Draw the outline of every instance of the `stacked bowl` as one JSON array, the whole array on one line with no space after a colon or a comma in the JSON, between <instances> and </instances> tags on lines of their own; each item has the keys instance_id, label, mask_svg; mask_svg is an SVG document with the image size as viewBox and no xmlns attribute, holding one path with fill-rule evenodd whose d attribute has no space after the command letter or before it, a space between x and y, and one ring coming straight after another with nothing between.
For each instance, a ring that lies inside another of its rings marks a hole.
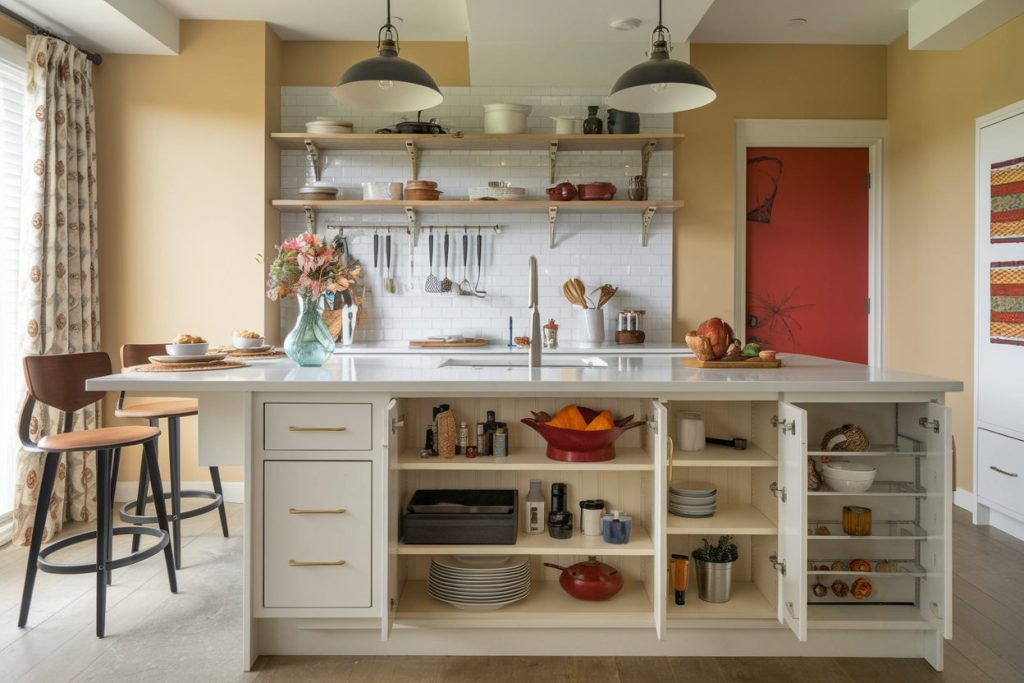
<instances>
[{"instance_id":1,"label":"stacked bowl","mask_svg":"<svg viewBox=\"0 0 1024 683\"><path fill-rule=\"evenodd\" d=\"M427 588L431 597L461 609L478 611L495 610L528 597L530 590L530 566L528 557L494 556L445 556L432 558Z\"/></svg>"},{"instance_id":2,"label":"stacked bowl","mask_svg":"<svg viewBox=\"0 0 1024 683\"><path fill-rule=\"evenodd\" d=\"M669 512L676 516L690 518L703 518L713 516L716 510L717 490L713 483L700 481L687 481L671 485L669 489Z\"/></svg>"}]
</instances>

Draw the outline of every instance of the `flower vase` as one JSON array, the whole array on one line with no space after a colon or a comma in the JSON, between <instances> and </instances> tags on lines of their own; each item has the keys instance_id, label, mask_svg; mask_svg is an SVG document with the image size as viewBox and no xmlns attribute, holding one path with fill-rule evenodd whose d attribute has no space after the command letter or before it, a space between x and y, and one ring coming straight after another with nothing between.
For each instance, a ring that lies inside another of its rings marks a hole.
<instances>
[{"instance_id":1,"label":"flower vase","mask_svg":"<svg viewBox=\"0 0 1024 683\"><path fill-rule=\"evenodd\" d=\"M322 366L331 356L335 348L334 340L322 317L324 302L322 297L315 298L307 295L297 295L300 309L295 325L284 340L283 348L288 357L300 366L315 367Z\"/></svg>"}]
</instances>

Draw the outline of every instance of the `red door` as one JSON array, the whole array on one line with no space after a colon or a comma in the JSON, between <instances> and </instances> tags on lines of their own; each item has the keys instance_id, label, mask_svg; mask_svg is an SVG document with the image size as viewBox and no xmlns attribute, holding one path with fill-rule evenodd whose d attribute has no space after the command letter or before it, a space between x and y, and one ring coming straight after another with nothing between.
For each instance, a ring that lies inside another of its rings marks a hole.
<instances>
[{"instance_id":1,"label":"red door","mask_svg":"<svg viewBox=\"0 0 1024 683\"><path fill-rule=\"evenodd\" d=\"M864 148L748 148L747 153L746 341L757 341L765 348L862 363L868 362L868 150Z\"/></svg>"}]
</instances>

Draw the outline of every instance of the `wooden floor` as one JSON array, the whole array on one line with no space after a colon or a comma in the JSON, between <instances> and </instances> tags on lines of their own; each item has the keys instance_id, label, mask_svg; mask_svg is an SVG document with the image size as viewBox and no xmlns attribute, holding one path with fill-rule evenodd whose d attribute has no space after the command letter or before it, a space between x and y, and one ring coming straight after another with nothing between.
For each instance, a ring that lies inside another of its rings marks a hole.
<instances>
[{"instance_id":1,"label":"wooden floor","mask_svg":"<svg viewBox=\"0 0 1024 683\"><path fill-rule=\"evenodd\" d=\"M262 657L252 673L239 672L241 519L240 505L230 505L231 539L222 538L216 514L186 520L179 595L170 596L162 561L157 558L117 571L108 597L107 638L94 637L94 576L63 576L40 573L27 630L16 626L26 551L21 547L0 548L0 681L133 681L248 682L291 681L457 683L533 682L574 683L685 681L712 683L731 681L814 681L823 683L948 681L1021 683L1024 671L1024 544L998 531L972 525L968 514L957 508L954 517L954 639L946 645L946 672L936 674L924 660L774 658L376 657ZM89 560L91 545L65 551L66 561ZM126 549L126 536L117 541Z\"/></svg>"}]
</instances>

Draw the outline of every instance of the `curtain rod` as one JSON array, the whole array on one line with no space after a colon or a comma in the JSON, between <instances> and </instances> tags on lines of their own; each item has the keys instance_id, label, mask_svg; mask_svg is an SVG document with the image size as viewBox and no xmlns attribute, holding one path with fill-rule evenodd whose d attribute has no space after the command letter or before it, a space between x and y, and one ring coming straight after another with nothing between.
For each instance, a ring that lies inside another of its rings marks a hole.
<instances>
[{"instance_id":1,"label":"curtain rod","mask_svg":"<svg viewBox=\"0 0 1024 683\"><path fill-rule=\"evenodd\" d=\"M87 59L97 65L101 64L103 56L98 53L92 52L75 45L66 39L28 20L15 12L0 4L0 13L23 25L36 34L59 39L71 45L85 54Z\"/></svg>"}]
</instances>

